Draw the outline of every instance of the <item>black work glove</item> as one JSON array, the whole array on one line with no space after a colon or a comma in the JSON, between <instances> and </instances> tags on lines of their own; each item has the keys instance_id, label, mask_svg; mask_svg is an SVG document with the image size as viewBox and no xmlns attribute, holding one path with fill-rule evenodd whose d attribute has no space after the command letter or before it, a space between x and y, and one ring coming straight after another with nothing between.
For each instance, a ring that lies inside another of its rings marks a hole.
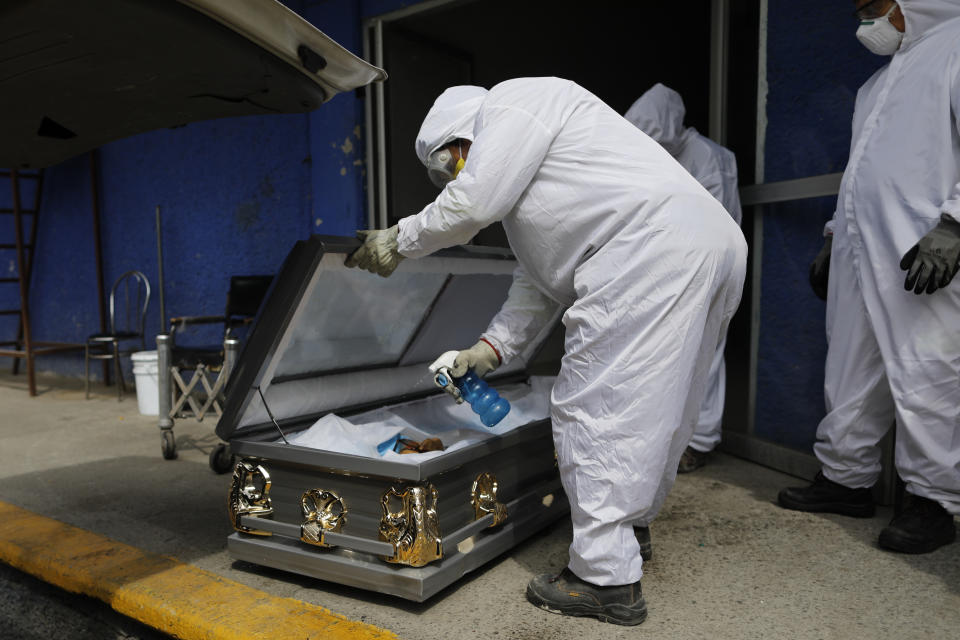
<instances>
[{"instance_id":1,"label":"black work glove","mask_svg":"<svg viewBox=\"0 0 960 640\"><path fill-rule=\"evenodd\" d=\"M832 245L832 235L827 235L820 251L810 266L809 277L811 286L815 294L822 300L826 300L827 296L830 260Z\"/></svg>"},{"instance_id":2,"label":"black work glove","mask_svg":"<svg viewBox=\"0 0 960 640\"><path fill-rule=\"evenodd\" d=\"M905 254L900 262L900 268L908 271L905 281L905 290L912 290L918 295L925 292L931 294L939 288L945 287L957 273L960 262L960 223L943 213L939 223Z\"/></svg>"}]
</instances>

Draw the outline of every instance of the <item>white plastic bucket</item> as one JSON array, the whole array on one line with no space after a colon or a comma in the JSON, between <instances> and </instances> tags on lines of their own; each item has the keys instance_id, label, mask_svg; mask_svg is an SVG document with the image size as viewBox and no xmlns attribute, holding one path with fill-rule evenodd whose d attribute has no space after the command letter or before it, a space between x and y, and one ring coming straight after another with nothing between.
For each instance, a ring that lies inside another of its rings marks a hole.
<instances>
[{"instance_id":1,"label":"white plastic bucket","mask_svg":"<svg viewBox=\"0 0 960 640\"><path fill-rule=\"evenodd\" d=\"M157 350L133 352L131 356L136 387L139 412L143 415L154 416L159 416L158 358Z\"/></svg>"}]
</instances>

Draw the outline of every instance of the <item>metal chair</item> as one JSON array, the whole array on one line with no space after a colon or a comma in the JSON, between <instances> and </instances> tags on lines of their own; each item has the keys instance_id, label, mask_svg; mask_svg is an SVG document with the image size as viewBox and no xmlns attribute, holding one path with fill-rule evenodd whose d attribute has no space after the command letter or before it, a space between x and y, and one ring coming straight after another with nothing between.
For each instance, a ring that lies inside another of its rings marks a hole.
<instances>
[{"instance_id":1,"label":"metal chair","mask_svg":"<svg viewBox=\"0 0 960 640\"><path fill-rule=\"evenodd\" d=\"M109 332L94 334L88 337L85 344L85 389L86 399L90 398L90 360L114 360L118 401L123 399L125 389L119 356L131 353L135 349L120 349L120 342L140 339L140 350L146 350L144 330L145 319L150 297L150 286L145 274L132 269L121 275L114 283L109 296Z\"/></svg>"},{"instance_id":2,"label":"metal chair","mask_svg":"<svg viewBox=\"0 0 960 640\"><path fill-rule=\"evenodd\" d=\"M173 432L174 419L192 417L201 422L208 413L218 416L222 413L223 391L239 349L241 335L240 328L251 324L274 276L232 276L224 314L219 316L183 316L171 318L169 334L157 335L158 358L159 414L163 455L166 460L176 458L176 444ZM190 326L223 324L222 342L215 345L189 346L176 344L176 337L183 334ZM232 455L226 445L221 442L210 455L210 466L215 472L222 473L232 469ZM188 379L184 372L193 372Z\"/></svg>"}]
</instances>

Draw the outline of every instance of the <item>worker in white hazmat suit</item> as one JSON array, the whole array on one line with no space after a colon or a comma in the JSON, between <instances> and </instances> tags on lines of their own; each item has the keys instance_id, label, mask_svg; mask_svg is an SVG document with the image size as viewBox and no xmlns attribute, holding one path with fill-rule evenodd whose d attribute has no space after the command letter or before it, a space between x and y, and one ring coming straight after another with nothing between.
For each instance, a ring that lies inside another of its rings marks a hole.
<instances>
[{"instance_id":1,"label":"worker in white hazmat suit","mask_svg":"<svg viewBox=\"0 0 960 640\"><path fill-rule=\"evenodd\" d=\"M783 489L778 502L786 508L868 517L875 513L871 488L881 471L880 440L896 421L895 465L908 493L909 503L879 534L880 547L913 554L931 551L956 539L954 515L960 514L960 283L955 277L960 252L960 0L860 0L856 4L862 21L856 35L872 52L893 57L860 88L855 105L851 151L824 249L814 263L810 277L816 288L826 285L828 348L825 382L827 415L819 425L815 450L823 469L810 487Z\"/></svg>"},{"instance_id":2,"label":"worker in white hazmat suit","mask_svg":"<svg viewBox=\"0 0 960 640\"><path fill-rule=\"evenodd\" d=\"M373 232L347 262L387 276L402 256L414 258L469 241L481 228L501 220L519 265L506 301L476 345L458 353L456 376L472 367L480 376L517 356L561 306L566 330L565 354L551 395L551 416L562 482L571 505L574 532L568 567L559 574L538 576L528 585L527 598L544 609L572 615L589 615L620 624L639 624L647 614L640 587L642 556L631 523L649 524L661 507L695 423L715 348L740 300L745 269L746 244L740 231L718 202L661 147L592 94L573 82L555 78L531 78L506 81L489 90L457 86L441 94L429 112L416 140L417 155L443 189L436 200L392 229Z\"/></svg>"},{"instance_id":3,"label":"worker in white hazmat suit","mask_svg":"<svg viewBox=\"0 0 960 640\"><path fill-rule=\"evenodd\" d=\"M685 106L679 93L658 82L636 100L623 117L660 144L702 185L720 202L735 221L740 224L742 216L738 187L736 158L731 151L702 135L693 127L684 127ZM693 471L706 463L708 453L714 449L720 441L725 392L725 373L724 352L727 337L723 334L711 364L707 389L692 439L681 457L678 469L681 473Z\"/></svg>"}]
</instances>

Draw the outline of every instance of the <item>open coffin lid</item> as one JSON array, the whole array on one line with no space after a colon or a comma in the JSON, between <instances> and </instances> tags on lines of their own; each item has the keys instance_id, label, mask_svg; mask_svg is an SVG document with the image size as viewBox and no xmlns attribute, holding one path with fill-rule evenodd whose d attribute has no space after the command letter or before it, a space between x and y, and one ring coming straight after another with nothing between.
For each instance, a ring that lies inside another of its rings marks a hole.
<instances>
[{"instance_id":1,"label":"open coffin lid","mask_svg":"<svg viewBox=\"0 0 960 640\"><path fill-rule=\"evenodd\" d=\"M459 450L415 463L370 458L283 443L260 395L288 438L332 411L340 416L436 394L453 404L454 400L435 387L426 366L444 352L473 345L506 299L516 262L506 250L462 246L416 260L405 260L389 279L343 266L346 256L360 245L354 238L318 236L296 243L268 293L258 318L230 376L225 407L216 431L238 454L417 481L488 451L524 440L526 425ZM551 322L520 356L487 378L493 387L526 377L530 360L554 357L541 347L557 323Z\"/></svg>"},{"instance_id":2,"label":"open coffin lid","mask_svg":"<svg viewBox=\"0 0 960 640\"><path fill-rule=\"evenodd\" d=\"M152 130L214 118L258 114L310 112L339 93L387 78L384 71L361 60L276 0L5 0L0 3L0 94L5 97L0 125L0 167L47 167L115 139Z\"/></svg>"}]
</instances>

